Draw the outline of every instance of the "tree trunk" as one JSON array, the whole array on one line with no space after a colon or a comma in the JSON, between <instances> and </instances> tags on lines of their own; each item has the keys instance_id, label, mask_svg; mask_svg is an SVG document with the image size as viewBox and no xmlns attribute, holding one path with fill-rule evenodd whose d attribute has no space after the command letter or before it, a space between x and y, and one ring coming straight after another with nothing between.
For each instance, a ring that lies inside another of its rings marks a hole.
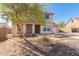
<instances>
[{"instance_id":1,"label":"tree trunk","mask_svg":"<svg viewBox=\"0 0 79 59\"><path fill-rule=\"evenodd\" d=\"M22 25L18 25L21 31L21 33L25 41L26 38L22 28Z\"/></svg>"},{"instance_id":2,"label":"tree trunk","mask_svg":"<svg viewBox=\"0 0 79 59\"><path fill-rule=\"evenodd\" d=\"M34 45L32 44L27 40L25 35L22 29L22 25L19 25L19 27L21 31L24 41L27 41L29 43L27 44Z\"/></svg>"}]
</instances>

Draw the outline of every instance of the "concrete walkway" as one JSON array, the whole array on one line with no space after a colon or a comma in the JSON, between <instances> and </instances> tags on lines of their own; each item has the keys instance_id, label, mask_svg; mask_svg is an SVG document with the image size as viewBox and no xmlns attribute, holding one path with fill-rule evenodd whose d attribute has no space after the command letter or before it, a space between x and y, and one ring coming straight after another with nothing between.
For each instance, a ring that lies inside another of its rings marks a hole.
<instances>
[{"instance_id":1,"label":"concrete walkway","mask_svg":"<svg viewBox=\"0 0 79 59\"><path fill-rule=\"evenodd\" d=\"M59 33L57 34L61 34L67 37L72 38L79 39L79 33Z\"/></svg>"}]
</instances>

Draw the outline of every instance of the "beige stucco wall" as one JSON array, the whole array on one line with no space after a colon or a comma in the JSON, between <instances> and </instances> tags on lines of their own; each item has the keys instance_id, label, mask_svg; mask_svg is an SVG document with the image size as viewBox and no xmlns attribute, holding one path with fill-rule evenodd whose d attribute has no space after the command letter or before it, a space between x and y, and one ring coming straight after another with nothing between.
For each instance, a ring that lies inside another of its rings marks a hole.
<instances>
[{"instance_id":1,"label":"beige stucco wall","mask_svg":"<svg viewBox=\"0 0 79 59\"><path fill-rule=\"evenodd\" d=\"M40 32L41 33L53 33L54 32L53 23L52 14L49 14L49 19L46 20L46 25L50 25L50 31L44 32L43 29L43 25L41 25ZM32 33L36 32L35 31L35 24L40 24L38 23L33 23L25 21L23 23L23 27L22 28L24 33L26 33L27 27L26 29L26 24L32 24ZM17 33L17 27L15 26L13 26L13 33ZM58 31L57 30L57 32L58 32Z\"/></svg>"},{"instance_id":2,"label":"beige stucco wall","mask_svg":"<svg viewBox=\"0 0 79 59\"><path fill-rule=\"evenodd\" d=\"M49 25L50 27L50 31L43 31L43 24L41 27L41 33L52 33L53 31L53 22L52 15L49 15L49 19L46 19L46 24L44 25Z\"/></svg>"},{"instance_id":3,"label":"beige stucco wall","mask_svg":"<svg viewBox=\"0 0 79 59\"><path fill-rule=\"evenodd\" d=\"M65 25L64 30L66 32L72 32L72 30L70 29L75 28L79 28L79 19L73 19L71 20Z\"/></svg>"}]
</instances>

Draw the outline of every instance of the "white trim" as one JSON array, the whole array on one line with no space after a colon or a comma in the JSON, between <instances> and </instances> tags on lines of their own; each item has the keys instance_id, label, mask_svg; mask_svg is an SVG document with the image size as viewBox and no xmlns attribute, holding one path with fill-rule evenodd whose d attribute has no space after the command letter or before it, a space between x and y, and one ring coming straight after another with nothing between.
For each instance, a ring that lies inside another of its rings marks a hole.
<instances>
[{"instance_id":1,"label":"white trim","mask_svg":"<svg viewBox=\"0 0 79 59\"><path fill-rule=\"evenodd\" d=\"M26 34L26 24L23 24L23 33Z\"/></svg>"},{"instance_id":2,"label":"white trim","mask_svg":"<svg viewBox=\"0 0 79 59\"><path fill-rule=\"evenodd\" d=\"M35 24L32 24L32 33L35 34Z\"/></svg>"}]
</instances>

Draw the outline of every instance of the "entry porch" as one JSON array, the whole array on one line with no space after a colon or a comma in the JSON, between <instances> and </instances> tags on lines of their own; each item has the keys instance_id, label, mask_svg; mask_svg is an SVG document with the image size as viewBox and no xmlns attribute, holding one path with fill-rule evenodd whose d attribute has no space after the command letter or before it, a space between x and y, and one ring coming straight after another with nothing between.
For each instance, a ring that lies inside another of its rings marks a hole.
<instances>
[{"instance_id":1,"label":"entry porch","mask_svg":"<svg viewBox=\"0 0 79 59\"><path fill-rule=\"evenodd\" d=\"M24 34L40 34L41 33L40 28L41 30L41 25L37 24L23 24L22 26L22 30ZM17 26L16 31L17 34L20 34L21 32L20 28Z\"/></svg>"}]
</instances>

